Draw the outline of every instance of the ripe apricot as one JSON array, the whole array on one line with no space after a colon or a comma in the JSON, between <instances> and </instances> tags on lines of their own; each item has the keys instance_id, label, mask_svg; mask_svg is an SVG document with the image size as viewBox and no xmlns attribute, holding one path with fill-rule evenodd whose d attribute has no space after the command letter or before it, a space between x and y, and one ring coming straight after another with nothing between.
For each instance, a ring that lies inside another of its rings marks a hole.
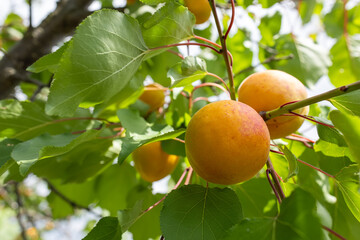
<instances>
[{"instance_id":1,"label":"ripe apricot","mask_svg":"<svg viewBox=\"0 0 360 240\"><path fill-rule=\"evenodd\" d=\"M165 101L165 96L163 87L160 84L154 83L146 86L144 91L140 97L139 98L140 100L149 105L149 109L148 112L151 112L158 109L159 108L164 105Z\"/></svg>"},{"instance_id":2,"label":"ripe apricot","mask_svg":"<svg viewBox=\"0 0 360 240\"><path fill-rule=\"evenodd\" d=\"M268 130L266 124L260 116L255 110L243 103L231 100L224 100L211 103L196 112L190 121L186 133L185 140L186 154L191 165L197 174L206 180L213 183L226 185L231 184L235 184L252 178L266 163L270 147L270 139Z\"/></svg>"},{"instance_id":3,"label":"ripe apricot","mask_svg":"<svg viewBox=\"0 0 360 240\"><path fill-rule=\"evenodd\" d=\"M266 70L266 71L255 73L251 75L243 81L238 90L238 100L252 107L258 112L263 111L267 111L275 109L286 103L301 100L306 98L307 94L305 86L296 78L291 75L281 71L275 70ZM303 118L295 116L280 116L269 120L266 123L269 129L271 139L274 139L284 137L296 131L302 124L304 120ZM304 115L308 113L308 106L294 111L295 112Z\"/></svg>"},{"instance_id":4,"label":"ripe apricot","mask_svg":"<svg viewBox=\"0 0 360 240\"><path fill-rule=\"evenodd\" d=\"M209 19L211 12L211 8L209 3L208 0L185 0L185 6L188 7L189 11L191 11L194 15L196 19L196 24L201 24L205 22Z\"/></svg>"},{"instance_id":5,"label":"ripe apricot","mask_svg":"<svg viewBox=\"0 0 360 240\"><path fill-rule=\"evenodd\" d=\"M141 177L147 181L151 182L159 180L163 178L172 172L178 163L179 157L175 155L168 154L162 150L160 142L154 142L142 146L134 151L132 155L135 165L135 167L139 173Z\"/></svg>"}]
</instances>

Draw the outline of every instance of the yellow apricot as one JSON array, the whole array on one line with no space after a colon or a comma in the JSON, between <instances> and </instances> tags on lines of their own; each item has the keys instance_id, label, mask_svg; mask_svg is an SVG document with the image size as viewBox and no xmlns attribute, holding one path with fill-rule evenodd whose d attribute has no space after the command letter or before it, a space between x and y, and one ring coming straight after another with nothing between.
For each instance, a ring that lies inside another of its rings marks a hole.
<instances>
[{"instance_id":1,"label":"yellow apricot","mask_svg":"<svg viewBox=\"0 0 360 240\"><path fill-rule=\"evenodd\" d=\"M270 147L270 139L267 127L260 115L250 107L243 103L231 100L225 100L214 102L207 105L194 114L188 125L185 138L185 144L187 157L191 165L197 174L206 180L213 183L226 185L231 184L235 184L252 178L266 163Z\"/></svg>"},{"instance_id":2,"label":"yellow apricot","mask_svg":"<svg viewBox=\"0 0 360 240\"><path fill-rule=\"evenodd\" d=\"M201 24L207 21L209 18L211 14L211 8L209 3L208 0L185 0L185 6L188 7L189 11L191 11L194 15L196 19L196 24Z\"/></svg>"},{"instance_id":3,"label":"yellow apricot","mask_svg":"<svg viewBox=\"0 0 360 240\"><path fill-rule=\"evenodd\" d=\"M142 146L134 151L132 155L136 169L144 180L151 182L159 180L170 174L175 168L178 162L179 158L178 156L168 154L162 150L160 142L154 142Z\"/></svg>"},{"instance_id":4,"label":"yellow apricot","mask_svg":"<svg viewBox=\"0 0 360 240\"><path fill-rule=\"evenodd\" d=\"M281 71L275 70L266 70L266 71L255 73L251 75L243 81L238 90L238 100L252 107L258 112L263 111L267 111L275 109L286 103L301 100L306 98L307 94L305 86L296 78L291 75ZM271 139L281 138L295 132L302 124L304 120L303 118L295 116L281 116L268 120L266 123L269 129ZM302 115L306 115L309 109L308 106L294 111Z\"/></svg>"},{"instance_id":5,"label":"yellow apricot","mask_svg":"<svg viewBox=\"0 0 360 240\"><path fill-rule=\"evenodd\" d=\"M163 106L165 102L165 98L164 89L160 84L154 83L146 86L144 91L140 97L139 98L140 100L149 105L149 109L148 112L151 112Z\"/></svg>"}]
</instances>

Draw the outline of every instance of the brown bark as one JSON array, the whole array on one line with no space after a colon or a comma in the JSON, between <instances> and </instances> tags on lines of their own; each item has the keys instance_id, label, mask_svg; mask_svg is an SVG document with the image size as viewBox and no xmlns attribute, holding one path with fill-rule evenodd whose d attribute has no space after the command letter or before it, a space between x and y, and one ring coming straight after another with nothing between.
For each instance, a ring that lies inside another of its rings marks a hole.
<instances>
[{"instance_id":1,"label":"brown bark","mask_svg":"<svg viewBox=\"0 0 360 240\"><path fill-rule=\"evenodd\" d=\"M63 0L58 3L57 8L50 14L46 18L38 27L29 29L22 40L21 40L13 47L9 51L0 61L0 99L4 99L10 97L13 92L15 87L22 81L26 81L28 77L25 69L39 58L44 55L50 52L52 47L66 36L70 35L80 22L92 12L88 12L88 6L94 0Z\"/></svg>"}]
</instances>

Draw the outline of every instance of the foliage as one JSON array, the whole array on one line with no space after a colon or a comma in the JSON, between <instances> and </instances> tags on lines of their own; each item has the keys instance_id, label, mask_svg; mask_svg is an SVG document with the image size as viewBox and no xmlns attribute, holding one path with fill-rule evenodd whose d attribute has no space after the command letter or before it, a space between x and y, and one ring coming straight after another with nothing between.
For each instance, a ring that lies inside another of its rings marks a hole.
<instances>
[{"instance_id":1,"label":"foliage","mask_svg":"<svg viewBox=\"0 0 360 240\"><path fill-rule=\"evenodd\" d=\"M6 99L0 101L0 212L0 235L7 233L10 239L26 235L30 240L34 223L42 237L64 218L90 212L97 223L91 220L84 233L84 239L125 239L130 233L135 240L166 238L172 239L336 239L338 235L350 240L357 240L360 233L360 192L359 188L360 138L360 91L345 87L339 90L338 97L321 98L311 105L310 116L314 134L305 138L301 132L272 142L270 157L280 181L279 186L274 186L276 174L265 167L254 178L240 184L226 186L207 183L190 169L182 141L191 117L208 102L228 98L227 86L221 85L223 80L233 82L236 89L250 73L264 69L278 69L295 76L310 89L324 78L336 88L348 84L360 85L360 6L352 3L357 1L308 1L236 0L234 24L226 39L227 50L232 54L234 82L228 73L220 45L223 39L216 28L222 26L220 32L225 33L231 20L231 4L223 0L216 1L218 14L202 25L195 25L195 18L182 3L174 0L143 0L127 7L126 14L116 10L104 9L94 12L79 25L71 39L54 52L43 57L27 68L33 79L44 84L41 92L22 83L18 90L28 96L27 100ZM155 185L140 178L133 165L131 153L140 146L161 140L164 152L181 156L180 162L169 178L167 195L156 193ZM21 17L11 12L0 29L0 46L5 53L25 34L26 28ZM158 111L147 113L147 106L138 99L146 83L154 81L161 84L167 93L166 104ZM22 214L28 219L19 230L5 220ZM37 192L40 187L47 189L48 194L42 195ZM103 6L112 7L112 1L102 0ZM324 107L321 100L329 100L331 107ZM275 196L281 186L285 196ZM49 225L41 225L43 218ZM220 20L216 27L214 19ZM315 24L318 29L310 29Z\"/></svg>"}]
</instances>

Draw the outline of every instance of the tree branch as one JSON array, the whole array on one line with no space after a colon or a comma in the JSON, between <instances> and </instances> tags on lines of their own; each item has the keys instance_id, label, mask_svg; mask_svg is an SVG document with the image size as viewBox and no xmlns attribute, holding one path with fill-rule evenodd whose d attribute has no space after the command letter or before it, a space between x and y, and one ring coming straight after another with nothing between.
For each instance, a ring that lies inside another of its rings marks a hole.
<instances>
[{"instance_id":1,"label":"tree branch","mask_svg":"<svg viewBox=\"0 0 360 240\"><path fill-rule=\"evenodd\" d=\"M0 99L8 98L14 92L14 88L23 80L26 73L25 69L39 58L44 55L50 52L52 47L66 36L70 35L78 24L91 13L87 8L93 0L64 0L59 2L57 8L47 16L39 26L35 28L29 28L24 37L12 48L8 52L0 61Z\"/></svg>"}]
</instances>

